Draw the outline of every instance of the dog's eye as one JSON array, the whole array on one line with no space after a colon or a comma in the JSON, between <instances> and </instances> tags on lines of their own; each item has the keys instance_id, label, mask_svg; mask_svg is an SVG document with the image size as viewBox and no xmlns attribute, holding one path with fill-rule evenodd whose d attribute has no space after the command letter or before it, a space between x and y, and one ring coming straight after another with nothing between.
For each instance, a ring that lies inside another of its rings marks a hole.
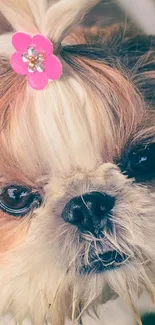
<instances>
[{"instance_id":1,"label":"dog's eye","mask_svg":"<svg viewBox=\"0 0 155 325\"><path fill-rule=\"evenodd\" d=\"M0 191L0 209L7 213L18 217L23 216L32 210L37 208L41 205L42 201L41 197L39 193L33 193L31 189L22 186L16 185L12 185L4 188Z\"/></svg>"},{"instance_id":2,"label":"dog's eye","mask_svg":"<svg viewBox=\"0 0 155 325\"><path fill-rule=\"evenodd\" d=\"M126 168L128 176L135 177L137 180L142 179L146 180L154 177L155 175L155 143L153 143L149 145L145 145L144 147L138 147L131 151L128 157L128 160Z\"/></svg>"}]
</instances>

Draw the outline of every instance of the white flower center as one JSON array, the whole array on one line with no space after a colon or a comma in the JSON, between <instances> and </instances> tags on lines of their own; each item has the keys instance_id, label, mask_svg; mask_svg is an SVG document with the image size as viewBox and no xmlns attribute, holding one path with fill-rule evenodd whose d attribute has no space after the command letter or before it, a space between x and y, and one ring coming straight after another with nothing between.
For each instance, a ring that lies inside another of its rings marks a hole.
<instances>
[{"instance_id":1,"label":"white flower center","mask_svg":"<svg viewBox=\"0 0 155 325\"><path fill-rule=\"evenodd\" d=\"M40 52L35 51L35 50L33 46L29 46L31 47L28 47L27 52L23 53L22 56L22 61L26 63L28 63L28 71L32 73L36 72L34 71L43 72L45 69L44 64L45 58L44 54Z\"/></svg>"}]
</instances>

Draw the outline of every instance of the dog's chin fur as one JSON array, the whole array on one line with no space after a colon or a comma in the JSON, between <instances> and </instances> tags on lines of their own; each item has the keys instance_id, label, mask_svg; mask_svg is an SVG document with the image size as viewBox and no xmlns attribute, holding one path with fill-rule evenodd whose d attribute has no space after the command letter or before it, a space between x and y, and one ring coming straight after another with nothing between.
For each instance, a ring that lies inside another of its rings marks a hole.
<instances>
[{"instance_id":1,"label":"dog's chin fur","mask_svg":"<svg viewBox=\"0 0 155 325\"><path fill-rule=\"evenodd\" d=\"M135 182L127 177L121 170L121 163L133 147L143 142L148 143L155 141L154 87L155 83L155 39L150 36L126 34L117 26L104 30L80 30L70 35L62 42L72 26L78 21L88 4L93 5L98 2L94 0L77 1L73 0L66 4L66 0L53 1L50 9L46 12L50 1L24 1L10 1L0 1L2 12L14 29L34 33L39 30L52 39L63 63L63 76L59 81L49 83L46 89L36 92L28 86L24 77L15 74L10 67L9 58L12 53L11 42L11 34L1 34L0 39L0 86L2 90L0 101L0 188L10 184L19 184L31 187L42 195L44 201L40 208L35 210L22 218L17 218L0 211L0 315L10 312L17 323L29 317L35 325L41 325L46 321L56 325L63 325L66 318L70 318L77 324L85 312L96 312L99 305L120 295L134 311L138 322L142 324L136 310L138 298L143 290L147 290L153 301L155 293L154 279L155 259L155 204L154 181ZM61 217L63 209L70 199L92 191L99 191L112 195L117 199L112 212L113 232L104 231L104 236L97 238L90 233L81 234L76 227L66 223ZM119 267L109 270L104 268L99 271L91 265L92 253L99 262L101 253L115 250L126 257ZM58 17L64 14L63 21ZM89 272L80 272L89 268Z\"/></svg>"}]
</instances>

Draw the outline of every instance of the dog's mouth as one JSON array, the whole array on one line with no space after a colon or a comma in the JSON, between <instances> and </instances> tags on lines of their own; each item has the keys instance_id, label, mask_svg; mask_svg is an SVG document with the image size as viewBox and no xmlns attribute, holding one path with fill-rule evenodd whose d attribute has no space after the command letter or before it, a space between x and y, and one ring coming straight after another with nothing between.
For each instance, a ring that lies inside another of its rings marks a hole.
<instances>
[{"instance_id":1,"label":"dog's mouth","mask_svg":"<svg viewBox=\"0 0 155 325\"><path fill-rule=\"evenodd\" d=\"M122 253L123 254L121 254L115 250L111 251L110 251L103 253L105 254L100 254L96 256L91 257L89 263L90 264L83 264L80 269L80 274L100 273L104 273L102 272L113 270L124 265L125 265L128 260L128 256Z\"/></svg>"}]
</instances>

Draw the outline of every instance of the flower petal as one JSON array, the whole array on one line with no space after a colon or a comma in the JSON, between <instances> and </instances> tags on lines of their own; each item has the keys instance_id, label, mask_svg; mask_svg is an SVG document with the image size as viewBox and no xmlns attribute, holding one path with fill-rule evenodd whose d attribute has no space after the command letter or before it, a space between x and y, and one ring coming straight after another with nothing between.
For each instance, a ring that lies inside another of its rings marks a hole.
<instances>
[{"instance_id":1,"label":"flower petal","mask_svg":"<svg viewBox=\"0 0 155 325\"><path fill-rule=\"evenodd\" d=\"M59 59L54 55L47 57L45 64L45 68L48 78L52 80L56 80L60 78L62 74L62 65Z\"/></svg>"},{"instance_id":2,"label":"flower petal","mask_svg":"<svg viewBox=\"0 0 155 325\"><path fill-rule=\"evenodd\" d=\"M12 43L14 47L17 51L24 52L25 52L30 45L32 41L32 40L31 36L25 33L21 32L17 32L13 35L12 39Z\"/></svg>"},{"instance_id":3,"label":"flower petal","mask_svg":"<svg viewBox=\"0 0 155 325\"><path fill-rule=\"evenodd\" d=\"M53 45L48 38L47 38L40 34L38 34L34 36L32 40L32 44L35 45L35 49L38 51L43 51L46 55L47 56L52 53L53 53Z\"/></svg>"},{"instance_id":4,"label":"flower petal","mask_svg":"<svg viewBox=\"0 0 155 325\"><path fill-rule=\"evenodd\" d=\"M18 74L22 75L26 75L27 73L27 64L22 61L21 53L19 52L15 52L12 56L10 61L12 69Z\"/></svg>"},{"instance_id":5,"label":"flower petal","mask_svg":"<svg viewBox=\"0 0 155 325\"><path fill-rule=\"evenodd\" d=\"M46 72L40 72L36 71L33 73L28 73L27 76L28 81L31 87L36 90L41 90L45 88L48 82L48 78Z\"/></svg>"}]
</instances>

